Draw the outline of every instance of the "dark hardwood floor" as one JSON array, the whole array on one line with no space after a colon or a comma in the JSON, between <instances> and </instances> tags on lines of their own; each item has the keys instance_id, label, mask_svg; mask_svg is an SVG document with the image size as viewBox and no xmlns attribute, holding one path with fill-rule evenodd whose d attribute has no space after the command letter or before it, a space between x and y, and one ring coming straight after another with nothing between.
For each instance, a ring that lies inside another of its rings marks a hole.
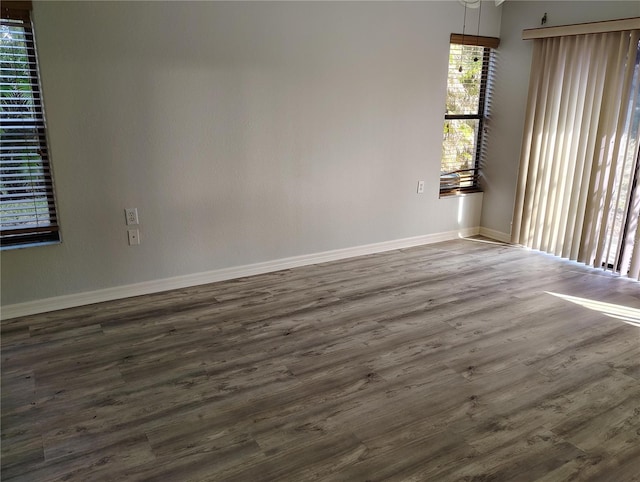
<instances>
[{"instance_id":1,"label":"dark hardwood floor","mask_svg":"<svg viewBox=\"0 0 640 482\"><path fill-rule=\"evenodd\" d=\"M640 284L520 248L473 240L457 240L163 293L2 321L2 481L92 480L357 481L546 481L640 481Z\"/></svg>"}]
</instances>

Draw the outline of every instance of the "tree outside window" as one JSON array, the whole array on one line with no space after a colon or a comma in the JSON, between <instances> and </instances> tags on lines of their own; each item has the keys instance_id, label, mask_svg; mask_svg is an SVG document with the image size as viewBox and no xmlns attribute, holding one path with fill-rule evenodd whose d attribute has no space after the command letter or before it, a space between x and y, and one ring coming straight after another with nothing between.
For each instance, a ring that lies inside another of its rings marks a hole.
<instances>
[{"instance_id":1,"label":"tree outside window","mask_svg":"<svg viewBox=\"0 0 640 482\"><path fill-rule=\"evenodd\" d=\"M487 112L487 99L492 57L491 48L483 45L470 45L452 42L450 45L446 108L443 132L443 143L441 163L440 190L441 194L450 194L467 191L479 190L478 178L481 158L485 119ZM479 37L470 37L472 41Z\"/></svg>"}]
</instances>

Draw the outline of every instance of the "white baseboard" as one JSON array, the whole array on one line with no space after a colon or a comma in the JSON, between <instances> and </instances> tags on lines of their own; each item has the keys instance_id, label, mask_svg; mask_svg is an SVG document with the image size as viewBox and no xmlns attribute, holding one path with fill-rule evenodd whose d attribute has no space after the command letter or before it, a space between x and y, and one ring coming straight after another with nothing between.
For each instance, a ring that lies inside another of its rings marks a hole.
<instances>
[{"instance_id":1,"label":"white baseboard","mask_svg":"<svg viewBox=\"0 0 640 482\"><path fill-rule=\"evenodd\" d=\"M481 234L481 228L475 227L446 232L401 239L317 253L234 267L227 268L181 276L125 285L92 291L60 296L3 306L0 313L0 319L5 320L13 318L102 302L182 288L298 267L343 259L358 256L423 245Z\"/></svg>"},{"instance_id":2,"label":"white baseboard","mask_svg":"<svg viewBox=\"0 0 640 482\"><path fill-rule=\"evenodd\" d=\"M492 239L498 241L505 243L511 243L511 238L510 234L487 228L483 227L479 227L479 234Z\"/></svg>"}]
</instances>

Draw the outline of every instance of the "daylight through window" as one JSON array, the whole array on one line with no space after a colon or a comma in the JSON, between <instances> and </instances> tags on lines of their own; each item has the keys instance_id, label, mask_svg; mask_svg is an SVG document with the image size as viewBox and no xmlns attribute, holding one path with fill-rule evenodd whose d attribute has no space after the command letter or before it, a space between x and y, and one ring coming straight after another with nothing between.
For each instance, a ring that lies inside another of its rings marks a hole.
<instances>
[{"instance_id":1,"label":"daylight through window","mask_svg":"<svg viewBox=\"0 0 640 482\"><path fill-rule=\"evenodd\" d=\"M441 163L440 190L441 195L469 191L475 191L479 189L478 179L483 150L483 144L485 133L485 123L489 105L490 84L493 67L493 48L497 47L499 40L494 38L470 36L466 37L454 34L451 39L448 71L446 109L443 133L443 143Z\"/></svg>"},{"instance_id":2,"label":"daylight through window","mask_svg":"<svg viewBox=\"0 0 640 482\"><path fill-rule=\"evenodd\" d=\"M0 58L1 63L0 84L1 90L0 113L0 241L3 248L15 246L59 241L59 237L52 178L48 153L44 116L33 32L29 12L30 2L7 2L2 3ZM22 8L13 8L15 4Z\"/></svg>"}]
</instances>

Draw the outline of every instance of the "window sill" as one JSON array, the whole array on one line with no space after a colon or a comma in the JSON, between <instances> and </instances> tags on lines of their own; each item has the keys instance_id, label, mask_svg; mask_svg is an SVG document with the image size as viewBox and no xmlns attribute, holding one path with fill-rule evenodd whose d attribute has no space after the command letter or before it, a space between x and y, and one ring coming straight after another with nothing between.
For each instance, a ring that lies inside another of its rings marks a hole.
<instances>
[{"instance_id":1,"label":"window sill","mask_svg":"<svg viewBox=\"0 0 640 482\"><path fill-rule=\"evenodd\" d=\"M60 239L55 241L48 241L29 243L10 245L1 246L0 251L6 251L20 249L37 247L41 246L45 246L61 244Z\"/></svg>"},{"instance_id":2,"label":"window sill","mask_svg":"<svg viewBox=\"0 0 640 482\"><path fill-rule=\"evenodd\" d=\"M440 191L439 198L457 197L464 196L471 194L475 194L484 192L478 188L473 188L471 189L457 189L444 191Z\"/></svg>"}]
</instances>

